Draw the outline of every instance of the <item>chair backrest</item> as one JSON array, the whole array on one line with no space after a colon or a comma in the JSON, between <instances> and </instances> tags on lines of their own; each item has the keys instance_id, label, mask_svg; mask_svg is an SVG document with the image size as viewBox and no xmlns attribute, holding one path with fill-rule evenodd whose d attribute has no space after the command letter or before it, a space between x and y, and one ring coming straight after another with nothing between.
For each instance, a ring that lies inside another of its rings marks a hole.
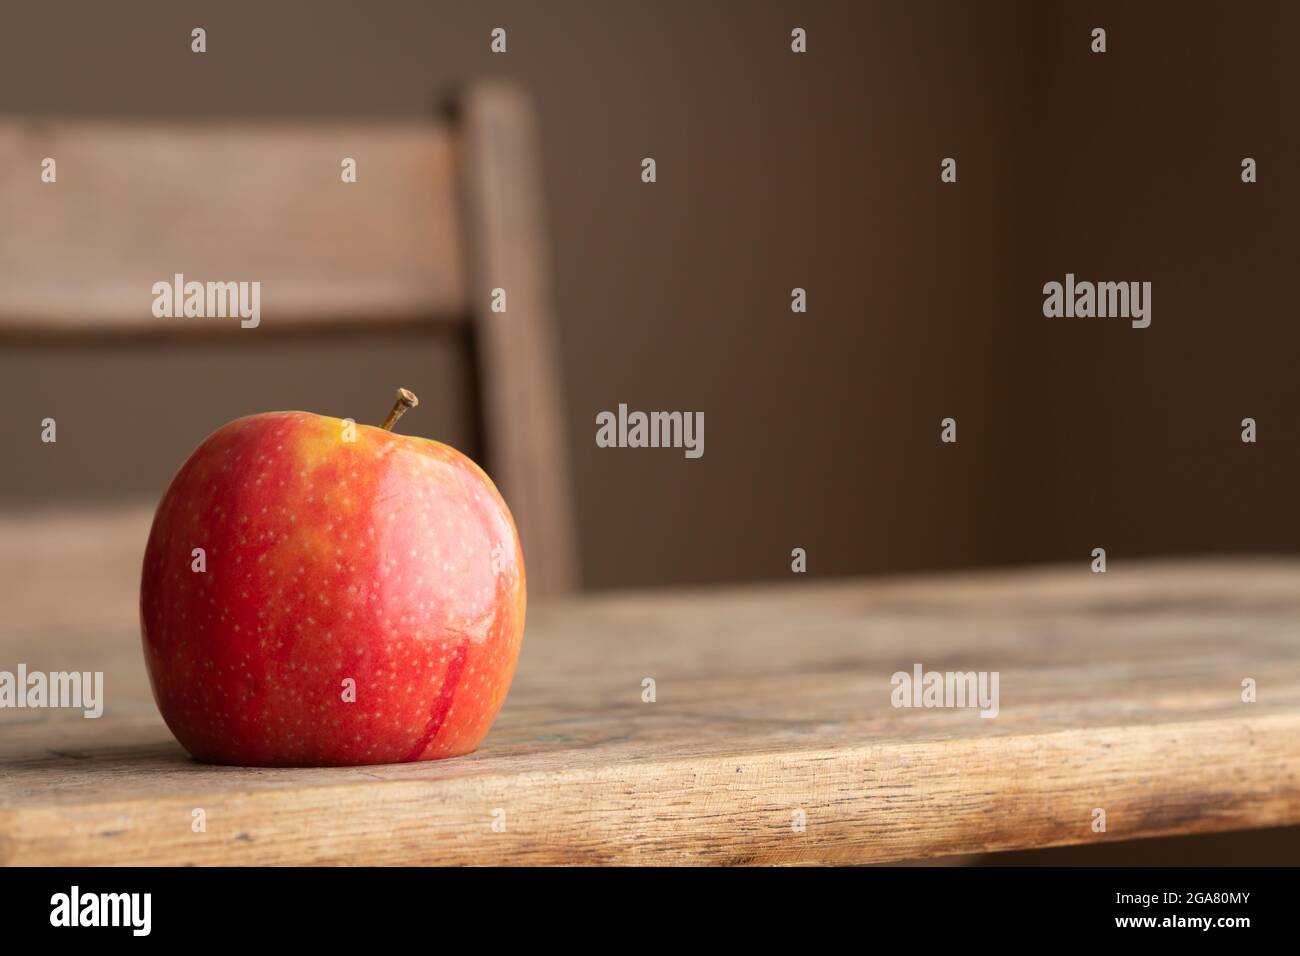
<instances>
[{"instance_id":1,"label":"chair backrest","mask_svg":"<svg viewBox=\"0 0 1300 956\"><path fill-rule=\"evenodd\" d=\"M511 86L488 85L468 90L442 120L356 124L121 122L0 118L0 336L13 339L97 336L212 334L217 321L155 317L153 286L180 273L190 282L260 282L262 319L254 335L333 326L345 329L434 322L471 327L486 465L509 502L524 542L530 590L541 593L568 592L578 581L576 545L544 233L534 119L526 99ZM344 182L345 159L355 161L356 183Z\"/></svg>"}]
</instances>

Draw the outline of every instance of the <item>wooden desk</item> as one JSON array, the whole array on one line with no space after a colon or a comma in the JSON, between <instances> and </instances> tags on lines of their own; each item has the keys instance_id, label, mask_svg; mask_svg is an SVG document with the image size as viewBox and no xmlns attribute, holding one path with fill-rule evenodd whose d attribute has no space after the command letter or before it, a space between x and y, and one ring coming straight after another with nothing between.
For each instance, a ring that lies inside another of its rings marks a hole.
<instances>
[{"instance_id":1,"label":"wooden desk","mask_svg":"<svg viewBox=\"0 0 1300 956\"><path fill-rule=\"evenodd\" d=\"M603 596L532 607L516 683L493 730L479 753L445 762L328 770L251 770L195 765L169 735L150 700L133 615L135 567L113 554L117 539L136 540L147 512L116 517L117 530L76 542L79 519L26 519L0 526L0 578L4 584L0 669L104 670L108 706L98 721L64 710L0 710L0 862L12 864L523 863L859 863L1300 822L1300 561L1114 564L1105 576L1075 568L831 583L810 578L729 590ZM917 663L929 670L1000 672L1000 715L981 720L973 710L893 708L889 675ZM60 556L66 585L36 571L42 549ZM1242 679L1258 681L1258 703L1242 703ZM1106 833L1092 832L1093 808L1106 809ZM206 833L190 829L195 807L206 810ZM645 677L656 680L657 701L641 702ZM803 833L792 826L796 809L807 814ZM496 810L504 811L505 832L492 829Z\"/></svg>"}]
</instances>

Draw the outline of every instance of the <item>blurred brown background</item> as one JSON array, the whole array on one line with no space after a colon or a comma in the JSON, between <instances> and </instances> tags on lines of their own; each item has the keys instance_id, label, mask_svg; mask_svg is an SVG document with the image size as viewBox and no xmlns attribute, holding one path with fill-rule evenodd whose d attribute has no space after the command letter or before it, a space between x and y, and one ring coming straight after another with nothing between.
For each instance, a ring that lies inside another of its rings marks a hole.
<instances>
[{"instance_id":1,"label":"blurred brown background","mask_svg":"<svg viewBox=\"0 0 1300 956\"><path fill-rule=\"evenodd\" d=\"M1087 558L1104 545L1113 565L1139 555L1300 549L1290 496L1300 471L1291 239L1297 204L1295 5L856 3L205 3L48 3L7 10L0 57L0 112L27 116L356 119L425 116L456 85L481 76L510 76L531 91L539 113L569 440L574 467L584 583L592 588L787 576L792 546L808 548L810 574L829 575ZM231 330L213 342L2 346L0 509L63 508L94 501L156 500L179 464L207 432L239 414L290 407L377 421L399 382L428 397L419 431L475 449L464 417L437 402L455 371L422 353L423 332L271 338ZM596 448L594 415L618 406L706 412L706 455ZM1070 272L1089 280L1151 280L1153 326L1139 331L1118 320L1043 318L1041 286ZM59 419L57 454L26 454L46 414ZM509 29L508 55L489 53L489 30ZM958 445L939 443L941 417L958 419ZM789 53L791 27L808 30L809 54ZM208 54L189 53L191 27L207 28ZM1091 27L1108 29L1108 53L1089 53ZM958 184L939 183L942 157L958 159ZM793 286L809 290L806 316L788 309ZM657 158L658 183L639 182L641 157ZM1258 159L1259 183L1240 183L1242 157ZM1259 421L1259 443L1240 443L1242 417Z\"/></svg>"}]
</instances>

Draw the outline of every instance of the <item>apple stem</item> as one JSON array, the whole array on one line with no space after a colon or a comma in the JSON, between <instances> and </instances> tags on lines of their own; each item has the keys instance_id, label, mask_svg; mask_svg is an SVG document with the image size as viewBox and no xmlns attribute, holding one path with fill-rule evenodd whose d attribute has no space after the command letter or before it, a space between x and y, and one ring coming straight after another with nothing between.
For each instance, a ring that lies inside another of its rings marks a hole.
<instances>
[{"instance_id":1,"label":"apple stem","mask_svg":"<svg viewBox=\"0 0 1300 956\"><path fill-rule=\"evenodd\" d=\"M416 407L418 403L418 397L406 388L398 388L397 393L397 398L395 403L384 422L381 428L391 431L398 419L410 408Z\"/></svg>"}]
</instances>

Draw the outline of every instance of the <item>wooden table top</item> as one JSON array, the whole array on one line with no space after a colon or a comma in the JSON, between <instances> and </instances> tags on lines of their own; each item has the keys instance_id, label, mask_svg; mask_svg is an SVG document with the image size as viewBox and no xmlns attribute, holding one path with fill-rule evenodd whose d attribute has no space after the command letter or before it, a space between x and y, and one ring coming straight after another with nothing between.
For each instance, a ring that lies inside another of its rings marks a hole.
<instances>
[{"instance_id":1,"label":"wooden table top","mask_svg":"<svg viewBox=\"0 0 1300 956\"><path fill-rule=\"evenodd\" d=\"M0 670L103 670L107 703L100 720L65 710L0 710L0 862L11 864L861 863L1300 822L1300 562L1272 560L1114 564L1104 576L1080 567L861 581L794 580L778 585L594 596L531 607L516 683L481 751L448 761L342 769L269 770L204 766L192 762L166 730L148 692L133 609L138 570L89 541L59 552L59 528L47 522L38 541L10 523L0 548ZM972 709L894 708L890 676L920 663L926 670L999 672L1000 713L984 720ZM40 576L30 554L43 548L63 556L64 582ZM1257 681L1258 701L1242 702L1242 681ZM642 701L644 678L655 680L655 702ZM191 828L195 808L205 811L206 832ZM1106 832L1093 832L1096 808L1106 812ZM145 518L122 516L123 534Z\"/></svg>"}]
</instances>

